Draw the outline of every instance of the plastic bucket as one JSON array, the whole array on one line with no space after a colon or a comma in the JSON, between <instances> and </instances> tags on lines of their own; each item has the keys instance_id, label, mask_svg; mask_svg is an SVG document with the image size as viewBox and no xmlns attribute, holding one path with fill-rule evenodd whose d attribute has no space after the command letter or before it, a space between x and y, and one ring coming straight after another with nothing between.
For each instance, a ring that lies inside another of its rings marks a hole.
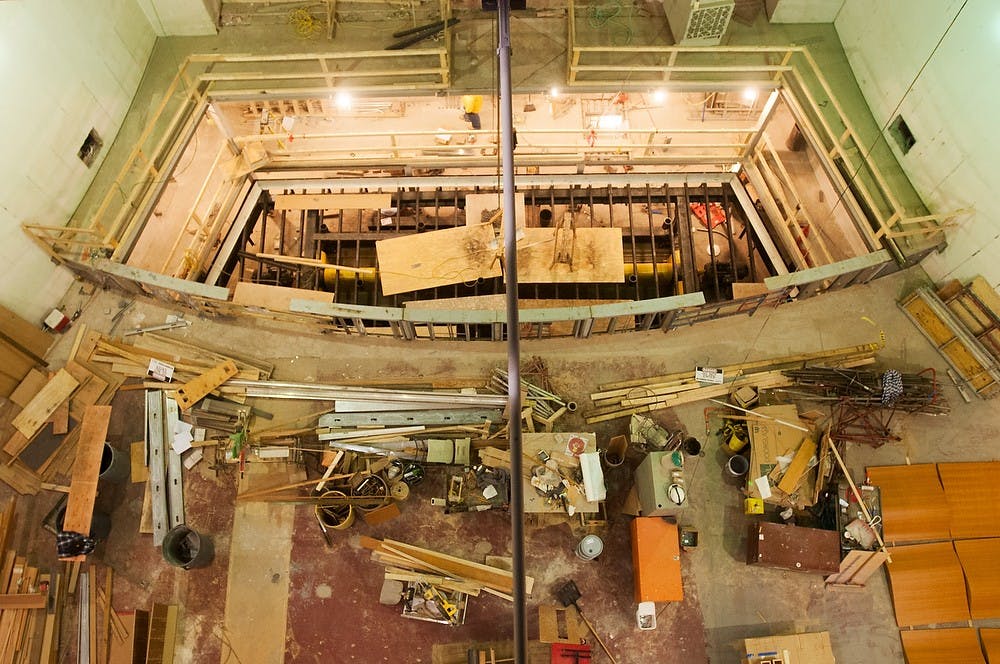
<instances>
[{"instance_id":1,"label":"plastic bucket","mask_svg":"<svg viewBox=\"0 0 1000 664\"><path fill-rule=\"evenodd\" d=\"M601 538L596 535L590 534L581 539L576 548L576 555L581 559L587 561L592 561L603 552L603 542Z\"/></svg>"},{"instance_id":2,"label":"plastic bucket","mask_svg":"<svg viewBox=\"0 0 1000 664\"><path fill-rule=\"evenodd\" d=\"M109 514L95 510L92 517L90 531L87 535L91 538L97 540L106 540L111 531L111 518ZM65 505L57 511L56 520L56 527L58 531L62 531L64 524L66 508Z\"/></svg>"},{"instance_id":3,"label":"plastic bucket","mask_svg":"<svg viewBox=\"0 0 1000 664\"><path fill-rule=\"evenodd\" d=\"M171 529L164 537L162 544L162 553L165 560L171 565L185 569L209 566L214 556L214 548L210 539L198 533L185 525L180 525Z\"/></svg>"},{"instance_id":4,"label":"plastic bucket","mask_svg":"<svg viewBox=\"0 0 1000 664\"><path fill-rule=\"evenodd\" d=\"M749 470L750 463L746 457L741 455L735 455L729 459L726 465L727 474L733 477L738 478L744 476Z\"/></svg>"},{"instance_id":5,"label":"plastic bucket","mask_svg":"<svg viewBox=\"0 0 1000 664\"><path fill-rule=\"evenodd\" d=\"M121 483L128 479L130 472L130 462L126 455L109 444L105 441L102 455L99 476L99 480L111 483Z\"/></svg>"},{"instance_id":6,"label":"plastic bucket","mask_svg":"<svg viewBox=\"0 0 1000 664\"><path fill-rule=\"evenodd\" d=\"M610 440L604 456L605 462L608 467L619 467L624 461L628 446L628 440L627 436L613 436Z\"/></svg>"},{"instance_id":7,"label":"plastic bucket","mask_svg":"<svg viewBox=\"0 0 1000 664\"><path fill-rule=\"evenodd\" d=\"M324 506L322 503L322 498L347 498L346 494L340 491L327 491L321 497L321 501L316 507L316 513L324 525L333 530L343 530L350 527L355 522L355 510L353 505Z\"/></svg>"}]
</instances>

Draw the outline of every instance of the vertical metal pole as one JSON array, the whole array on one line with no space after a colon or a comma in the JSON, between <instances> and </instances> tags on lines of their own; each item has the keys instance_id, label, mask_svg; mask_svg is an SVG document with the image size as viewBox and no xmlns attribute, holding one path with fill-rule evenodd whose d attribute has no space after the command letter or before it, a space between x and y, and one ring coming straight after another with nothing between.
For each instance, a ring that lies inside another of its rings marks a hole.
<instances>
[{"instance_id":1,"label":"vertical metal pole","mask_svg":"<svg viewBox=\"0 0 1000 664\"><path fill-rule=\"evenodd\" d=\"M514 657L516 664L526 664L527 631L526 626L523 512L523 486L522 435L520 423L521 403L520 395L518 289L517 273L514 162L513 151L512 92L510 63L510 0L499 0L498 7L499 37L498 56L499 60L500 104L503 204L504 260L505 264L508 350L508 400L510 417L511 501L512 563L514 623Z\"/></svg>"}]
</instances>

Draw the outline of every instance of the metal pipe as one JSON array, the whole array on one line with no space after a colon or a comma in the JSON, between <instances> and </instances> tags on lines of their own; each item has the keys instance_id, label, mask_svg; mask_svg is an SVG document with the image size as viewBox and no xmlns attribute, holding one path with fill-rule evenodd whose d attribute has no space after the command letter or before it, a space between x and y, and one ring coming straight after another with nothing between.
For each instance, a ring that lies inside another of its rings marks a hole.
<instances>
[{"instance_id":1,"label":"metal pipe","mask_svg":"<svg viewBox=\"0 0 1000 664\"><path fill-rule=\"evenodd\" d=\"M498 0L499 42L498 52L500 88L500 110L503 198L504 254L506 277L506 291L509 383L520 385L520 360L516 239L512 96L510 61L510 0ZM514 619L514 660L516 664L527 664L527 650L526 600L523 521L524 517L523 482L511 481L512 580ZM511 478L523 478L523 461L522 434L519 420L515 423L515 414L521 412L520 389L508 390L509 411L512 415L510 428Z\"/></svg>"}]
</instances>

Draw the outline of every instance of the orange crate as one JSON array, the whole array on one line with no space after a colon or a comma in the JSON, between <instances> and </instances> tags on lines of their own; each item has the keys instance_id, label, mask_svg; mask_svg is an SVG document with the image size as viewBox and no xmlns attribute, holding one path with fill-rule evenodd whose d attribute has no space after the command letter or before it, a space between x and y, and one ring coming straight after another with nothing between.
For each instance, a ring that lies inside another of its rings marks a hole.
<instances>
[{"instance_id":1,"label":"orange crate","mask_svg":"<svg viewBox=\"0 0 1000 664\"><path fill-rule=\"evenodd\" d=\"M677 525L666 521L658 517L636 517L631 524L632 551L635 585L635 598L637 602L649 601L658 602L683 601L683 592L681 574L679 537Z\"/></svg>"}]
</instances>

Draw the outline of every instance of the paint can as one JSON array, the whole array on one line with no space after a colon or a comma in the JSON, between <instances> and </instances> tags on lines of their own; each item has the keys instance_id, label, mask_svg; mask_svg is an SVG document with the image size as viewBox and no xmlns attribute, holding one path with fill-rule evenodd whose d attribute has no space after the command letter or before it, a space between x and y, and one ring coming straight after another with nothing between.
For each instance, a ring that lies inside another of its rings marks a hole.
<instances>
[{"instance_id":1,"label":"paint can","mask_svg":"<svg viewBox=\"0 0 1000 664\"><path fill-rule=\"evenodd\" d=\"M214 548L210 539L184 525L177 525L165 534L162 544L162 553L165 560L171 565L185 569L204 567L208 566L214 558Z\"/></svg>"},{"instance_id":2,"label":"paint can","mask_svg":"<svg viewBox=\"0 0 1000 664\"><path fill-rule=\"evenodd\" d=\"M98 477L100 481L117 484L126 481L130 474L130 462L127 456L106 442L104 444Z\"/></svg>"},{"instance_id":3,"label":"paint can","mask_svg":"<svg viewBox=\"0 0 1000 664\"><path fill-rule=\"evenodd\" d=\"M637 625L638 629L645 631L656 629L656 611L654 602L647 601L638 603L636 615Z\"/></svg>"},{"instance_id":4,"label":"paint can","mask_svg":"<svg viewBox=\"0 0 1000 664\"><path fill-rule=\"evenodd\" d=\"M745 456L737 454L737 455L730 457L726 465L726 470L728 475L735 478L743 477L749 470L750 465L749 461Z\"/></svg>"},{"instance_id":5,"label":"paint can","mask_svg":"<svg viewBox=\"0 0 1000 664\"><path fill-rule=\"evenodd\" d=\"M592 561L603 552L603 542L601 538L596 535L591 534L583 537L576 548L576 555L581 559L587 561Z\"/></svg>"}]
</instances>

